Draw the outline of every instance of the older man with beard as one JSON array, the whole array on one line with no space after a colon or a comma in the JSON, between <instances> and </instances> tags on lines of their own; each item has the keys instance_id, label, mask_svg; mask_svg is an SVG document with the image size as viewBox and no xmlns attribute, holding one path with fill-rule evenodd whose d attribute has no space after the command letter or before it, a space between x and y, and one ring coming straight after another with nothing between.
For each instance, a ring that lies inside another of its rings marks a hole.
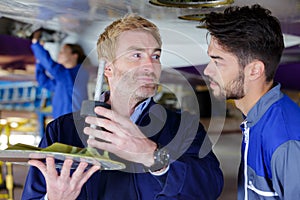
<instances>
[{"instance_id":1,"label":"older man with beard","mask_svg":"<svg viewBox=\"0 0 300 200\"><path fill-rule=\"evenodd\" d=\"M109 85L110 91L103 94L103 101L112 106L110 110L100 106L95 108L95 113L105 118L101 118L89 116L84 119L77 113L65 115L55 120L48 125L46 134L40 143L40 147L47 147L55 142L59 142L75 146L84 147L84 143L81 139L83 134L90 136L87 142L89 146L110 152L110 158L126 163L126 169L122 171L98 170L100 166L94 166L86 169L87 163L81 162L76 170L71 170L72 160L66 159L61 169L55 170L54 158L48 157L45 164L37 160L32 160L28 163L36 167L31 167L25 185L22 199L47 199L51 200L62 199L136 200L173 199L193 200L206 199L217 199L221 192L223 185L223 176L219 166L219 162L210 148L206 155L199 157L200 148L209 146L204 128L199 122L199 116L194 116L185 112L179 113L170 111L155 103L152 97L155 95L161 73L160 57L161 53L161 39L157 28L154 24L143 18L135 15L128 15L110 24L99 37L97 46L99 59L105 60L104 74ZM85 123L97 126L102 128L85 127Z\"/></svg>"}]
</instances>

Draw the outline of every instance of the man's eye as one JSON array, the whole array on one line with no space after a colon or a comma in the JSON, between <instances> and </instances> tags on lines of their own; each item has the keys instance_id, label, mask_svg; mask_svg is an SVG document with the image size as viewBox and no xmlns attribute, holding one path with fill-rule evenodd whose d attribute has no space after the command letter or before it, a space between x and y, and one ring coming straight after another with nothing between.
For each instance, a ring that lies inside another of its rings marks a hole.
<instances>
[{"instance_id":1,"label":"man's eye","mask_svg":"<svg viewBox=\"0 0 300 200\"><path fill-rule=\"evenodd\" d=\"M141 54L139 53L135 53L133 56L133 57L138 58L142 57L141 56Z\"/></svg>"},{"instance_id":2,"label":"man's eye","mask_svg":"<svg viewBox=\"0 0 300 200\"><path fill-rule=\"evenodd\" d=\"M153 55L152 58L158 60L160 59L160 55Z\"/></svg>"}]
</instances>

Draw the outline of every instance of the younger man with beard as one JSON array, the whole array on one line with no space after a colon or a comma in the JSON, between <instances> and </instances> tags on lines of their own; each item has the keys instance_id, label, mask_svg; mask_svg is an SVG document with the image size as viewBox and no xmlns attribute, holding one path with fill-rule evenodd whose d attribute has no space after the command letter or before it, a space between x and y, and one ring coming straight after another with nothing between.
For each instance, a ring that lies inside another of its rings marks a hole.
<instances>
[{"instance_id":1,"label":"younger man with beard","mask_svg":"<svg viewBox=\"0 0 300 200\"><path fill-rule=\"evenodd\" d=\"M300 199L300 186L299 182L300 174L300 107L280 91L280 84L273 81L284 47L283 37L278 19L272 16L270 11L256 4L251 7L229 7L222 13L210 13L206 18L206 25L211 37L207 54L212 58L204 71L210 82L210 87L216 97L227 99L234 99L236 106L243 114L245 119L241 125L243 134L241 166L239 170L238 193L238 199Z\"/></svg>"}]
</instances>

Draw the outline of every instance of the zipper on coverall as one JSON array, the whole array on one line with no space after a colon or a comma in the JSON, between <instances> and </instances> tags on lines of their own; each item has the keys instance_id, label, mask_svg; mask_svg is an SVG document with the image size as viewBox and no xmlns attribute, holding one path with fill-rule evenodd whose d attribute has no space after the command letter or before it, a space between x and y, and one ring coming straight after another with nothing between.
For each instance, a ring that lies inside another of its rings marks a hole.
<instances>
[{"instance_id":1,"label":"zipper on coverall","mask_svg":"<svg viewBox=\"0 0 300 200\"><path fill-rule=\"evenodd\" d=\"M250 130L248 126L247 127L247 122L246 120L242 122L243 131L245 147L244 154L244 162L243 160L244 164L244 200L248 200L248 191L247 186L248 186L247 163L248 156L249 140L249 130Z\"/></svg>"}]
</instances>

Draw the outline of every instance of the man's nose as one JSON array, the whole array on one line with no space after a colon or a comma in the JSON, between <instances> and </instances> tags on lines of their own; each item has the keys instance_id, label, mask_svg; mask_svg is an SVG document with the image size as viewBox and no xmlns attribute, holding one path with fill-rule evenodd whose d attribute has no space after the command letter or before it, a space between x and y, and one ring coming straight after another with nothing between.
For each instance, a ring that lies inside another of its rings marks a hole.
<instances>
[{"instance_id":1,"label":"man's nose","mask_svg":"<svg viewBox=\"0 0 300 200\"><path fill-rule=\"evenodd\" d=\"M204 70L204 75L207 76L211 76L213 73L213 68L211 60L207 65Z\"/></svg>"},{"instance_id":2,"label":"man's nose","mask_svg":"<svg viewBox=\"0 0 300 200\"><path fill-rule=\"evenodd\" d=\"M160 63L155 62L155 61L152 57L148 56L144 59L143 66L144 70L147 71L154 71L154 68Z\"/></svg>"}]
</instances>

